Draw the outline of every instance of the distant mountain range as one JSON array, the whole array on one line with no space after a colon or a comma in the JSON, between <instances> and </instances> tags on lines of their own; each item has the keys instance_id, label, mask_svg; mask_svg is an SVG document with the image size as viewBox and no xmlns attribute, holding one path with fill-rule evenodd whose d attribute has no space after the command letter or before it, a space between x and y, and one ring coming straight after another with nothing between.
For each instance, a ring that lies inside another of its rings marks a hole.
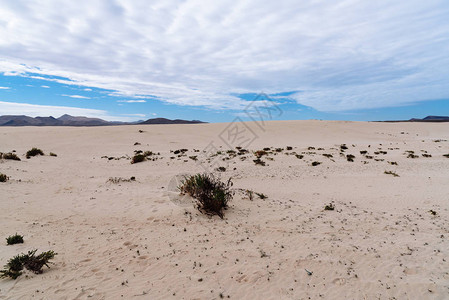
<instances>
[{"instance_id":1,"label":"distant mountain range","mask_svg":"<svg viewBox=\"0 0 449 300\"><path fill-rule=\"evenodd\" d=\"M8 115L0 116L0 126L99 126L122 125L149 124L191 124L206 123L201 121L195 120L190 121L177 119L173 120L162 118L149 119L145 121L129 122L113 122L107 121L97 118L91 118L80 116L71 116L66 114L58 118L51 117L32 117L21 115Z\"/></svg>"},{"instance_id":2,"label":"distant mountain range","mask_svg":"<svg viewBox=\"0 0 449 300\"><path fill-rule=\"evenodd\" d=\"M383 122L449 122L449 116L428 116L422 119L417 118L413 118L408 120L400 120L382 121Z\"/></svg>"}]
</instances>

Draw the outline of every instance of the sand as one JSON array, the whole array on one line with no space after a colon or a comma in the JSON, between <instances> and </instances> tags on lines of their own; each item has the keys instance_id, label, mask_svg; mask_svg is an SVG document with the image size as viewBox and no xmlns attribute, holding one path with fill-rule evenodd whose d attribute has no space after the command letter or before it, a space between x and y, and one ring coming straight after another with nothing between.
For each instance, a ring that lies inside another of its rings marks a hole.
<instances>
[{"instance_id":1,"label":"sand","mask_svg":"<svg viewBox=\"0 0 449 300\"><path fill-rule=\"evenodd\" d=\"M0 152L16 151L22 161L0 160L0 171L11 178L0 186L0 264L4 265L11 256L33 249L40 251L54 250L58 253L49 269L45 267L42 275L26 273L16 280L0 279L0 299L335 299L449 299L449 158L442 156L449 153L449 124L306 121L274 121L261 124L249 123L236 125L247 130L245 139L233 139L227 130L229 124L161 125L76 128L72 127L0 127ZM203 214L196 209L191 198L180 196L175 188L177 175L204 172L204 165L225 181L231 176L236 192L224 219ZM157 159L134 164L129 163L136 150L153 150ZM264 148L284 148L261 158L265 166L255 165L252 151ZM234 147L240 142L251 153L234 156L225 153L229 146ZM25 243L7 246L4 238L15 233L24 235ZM41 148L47 154L26 159L24 153L33 147ZM269 198L247 197L246 189L265 194ZM130 179L134 175L135 181L110 182L110 178ZM169 151L188 149L183 157ZM323 210L328 203L333 203L335 211ZM225 172L215 171L216 166L226 166ZM355 156L353 163L347 160L348 153ZM341 153L340 144L346 144L348 149ZM203 154L211 145L217 149ZM389 170L400 177L383 173ZM316 166L310 165L315 161L322 163Z\"/></svg>"}]
</instances>

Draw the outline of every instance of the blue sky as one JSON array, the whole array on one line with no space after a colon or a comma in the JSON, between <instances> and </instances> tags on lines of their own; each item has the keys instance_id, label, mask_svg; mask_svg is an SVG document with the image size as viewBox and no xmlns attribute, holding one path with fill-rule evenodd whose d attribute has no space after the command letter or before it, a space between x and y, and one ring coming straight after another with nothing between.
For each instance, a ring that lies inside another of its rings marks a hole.
<instances>
[{"instance_id":1,"label":"blue sky","mask_svg":"<svg viewBox=\"0 0 449 300\"><path fill-rule=\"evenodd\" d=\"M270 3L250 0L237 4L233 1L133 1L66 1L63 6L59 1L0 1L0 114L24 114L32 116L59 116L65 113L113 120L130 121L157 117L195 119L211 122L227 122L242 114L246 106L262 91L283 111L276 119L386 120L449 114L449 4L445 1L361 1L278 1Z\"/></svg>"}]
</instances>

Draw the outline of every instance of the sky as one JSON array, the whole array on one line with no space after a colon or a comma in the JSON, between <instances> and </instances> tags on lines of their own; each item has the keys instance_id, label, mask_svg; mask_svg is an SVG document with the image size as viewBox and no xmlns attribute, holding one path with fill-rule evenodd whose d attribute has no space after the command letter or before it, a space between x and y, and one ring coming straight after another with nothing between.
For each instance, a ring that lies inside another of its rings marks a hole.
<instances>
[{"instance_id":1,"label":"sky","mask_svg":"<svg viewBox=\"0 0 449 300\"><path fill-rule=\"evenodd\" d=\"M299 1L240 1L104 0L52 1L0 0L0 115L59 116L66 114L101 118L106 120L133 121L159 117L218 122L229 122L238 117L250 119L244 112L248 106L261 105L260 94L280 111L274 118L282 120L306 119L349 120L362 121L419 118L429 115L449 115L449 4L446 0L370 1L346 0L324 1L319 0Z\"/></svg>"}]
</instances>

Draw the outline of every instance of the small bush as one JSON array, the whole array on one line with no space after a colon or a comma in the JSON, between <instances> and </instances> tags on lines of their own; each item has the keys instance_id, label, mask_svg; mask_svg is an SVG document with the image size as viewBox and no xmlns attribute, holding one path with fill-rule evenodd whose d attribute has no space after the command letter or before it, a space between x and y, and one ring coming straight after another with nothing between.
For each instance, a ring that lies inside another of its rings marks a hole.
<instances>
[{"instance_id":1,"label":"small bush","mask_svg":"<svg viewBox=\"0 0 449 300\"><path fill-rule=\"evenodd\" d=\"M264 150L259 150L255 152L254 151L254 155L258 158L260 158L264 155L268 155L268 153Z\"/></svg>"},{"instance_id":2,"label":"small bush","mask_svg":"<svg viewBox=\"0 0 449 300\"><path fill-rule=\"evenodd\" d=\"M52 152L50 152L49 155L53 157L57 157L57 154L56 154Z\"/></svg>"},{"instance_id":3,"label":"small bush","mask_svg":"<svg viewBox=\"0 0 449 300\"><path fill-rule=\"evenodd\" d=\"M267 164L259 158L256 159L252 161L257 165L265 166Z\"/></svg>"},{"instance_id":4,"label":"small bush","mask_svg":"<svg viewBox=\"0 0 449 300\"><path fill-rule=\"evenodd\" d=\"M315 161L314 162L313 161L311 165L313 166L317 166L321 164L321 162Z\"/></svg>"},{"instance_id":5,"label":"small bush","mask_svg":"<svg viewBox=\"0 0 449 300\"><path fill-rule=\"evenodd\" d=\"M19 235L16 233L15 235L11 236L10 235L7 239L6 237L7 245L11 245L15 244L24 243L23 236Z\"/></svg>"},{"instance_id":6,"label":"small bush","mask_svg":"<svg viewBox=\"0 0 449 300\"><path fill-rule=\"evenodd\" d=\"M264 199L268 198L268 196L266 196L266 195L262 193L257 193L256 191L256 194L259 198L263 200Z\"/></svg>"},{"instance_id":7,"label":"small bush","mask_svg":"<svg viewBox=\"0 0 449 300\"><path fill-rule=\"evenodd\" d=\"M0 182L7 182L5 181L9 180L9 177L6 175L2 173L0 173Z\"/></svg>"},{"instance_id":8,"label":"small bush","mask_svg":"<svg viewBox=\"0 0 449 300\"><path fill-rule=\"evenodd\" d=\"M348 149L349 148L345 145L347 144L344 144L340 145L340 150L343 151Z\"/></svg>"},{"instance_id":9,"label":"small bush","mask_svg":"<svg viewBox=\"0 0 449 300\"><path fill-rule=\"evenodd\" d=\"M429 210L430 213L435 216L436 214L437 216L437 212L433 210Z\"/></svg>"},{"instance_id":10,"label":"small bush","mask_svg":"<svg viewBox=\"0 0 449 300\"><path fill-rule=\"evenodd\" d=\"M395 177L399 177L399 175L392 171L384 171L384 174L393 175Z\"/></svg>"},{"instance_id":11,"label":"small bush","mask_svg":"<svg viewBox=\"0 0 449 300\"><path fill-rule=\"evenodd\" d=\"M26 156L27 160L28 159L31 157L33 157L39 155L44 155L43 151L40 149L33 147L31 150L27 151Z\"/></svg>"},{"instance_id":12,"label":"small bush","mask_svg":"<svg viewBox=\"0 0 449 300\"><path fill-rule=\"evenodd\" d=\"M351 162L355 162L354 161L355 156L351 154L349 154L346 156L347 160L347 161Z\"/></svg>"},{"instance_id":13,"label":"small bush","mask_svg":"<svg viewBox=\"0 0 449 300\"><path fill-rule=\"evenodd\" d=\"M422 156L428 158L433 156L430 154L422 154Z\"/></svg>"},{"instance_id":14,"label":"small bush","mask_svg":"<svg viewBox=\"0 0 449 300\"><path fill-rule=\"evenodd\" d=\"M286 149L287 150L289 151L293 149L293 147L289 146L287 146Z\"/></svg>"},{"instance_id":15,"label":"small bush","mask_svg":"<svg viewBox=\"0 0 449 300\"><path fill-rule=\"evenodd\" d=\"M18 255L10 259L3 270L0 270L0 278L4 278L9 277L15 279L22 275L22 270L25 268L31 271L36 274L40 274L44 271L41 269L45 266L49 267L50 260L54 258L58 254L53 251L42 252L42 253L36 256L35 254L37 250L33 250L25 254Z\"/></svg>"},{"instance_id":16,"label":"small bush","mask_svg":"<svg viewBox=\"0 0 449 300\"><path fill-rule=\"evenodd\" d=\"M13 153L9 152L11 153L6 153L2 155L2 158L5 159L12 160L21 161L21 159L14 153Z\"/></svg>"},{"instance_id":17,"label":"small bush","mask_svg":"<svg viewBox=\"0 0 449 300\"><path fill-rule=\"evenodd\" d=\"M327 205L326 205L324 209L325 210L329 211L333 211L335 208L333 204L331 203Z\"/></svg>"},{"instance_id":18,"label":"small bush","mask_svg":"<svg viewBox=\"0 0 449 300\"><path fill-rule=\"evenodd\" d=\"M138 155L133 156L131 163L132 164L142 162L146 159L144 155L140 154L136 154Z\"/></svg>"},{"instance_id":19,"label":"small bush","mask_svg":"<svg viewBox=\"0 0 449 300\"><path fill-rule=\"evenodd\" d=\"M297 157L295 158L302 159L304 158L304 155L298 154L294 155Z\"/></svg>"},{"instance_id":20,"label":"small bush","mask_svg":"<svg viewBox=\"0 0 449 300\"><path fill-rule=\"evenodd\" d=\"M360 154L364 155L368 153L367 152L366 150L362 150L361 149Z\"/></svg>"},{"instance_id":21,"label":"small bush","mask_svg":"<svg viewBox=\"0 0 449 300\"><path fill-rule=\"evenodd\" d=\"M226 170L226 168L222 166L221 166L216 169L216 170L220 172L225 172Z\"/></svg>"},{"instance_id":22,"label":"small bush","mask_svg":"<svg viewBox=\"0 0 449 300\"><path fill-rule=\"evenodd\" d=\"M443 156L447 158L449 158L449 154L444 154Z\"/></svg>"},{"instance_id":23,"label":"small bush","mask_svg":"<svg viewBox=\"0 0 449 300\"><path fill-rule=\"evenodd\" d=\"M328 158L332 158L334 156L331 154L323 153L325 154L321 154L324 156Z\"/></svg>"},{"instance_id":24,"label":"small bush","mask_svg":"<svg viewBox=\"0 0 449 300\"><path fill-rule=\"evenodd\" d=\"M229 202L233 196L231 189L232 183L230 178L227 183L222 182L211 175L207 174L198 174L185 177L178 189L184 194L188 194L197 200L199 210L213 215L215 214L223 218L223 210L227 208Z\"/></svg>"}]
</instances>

